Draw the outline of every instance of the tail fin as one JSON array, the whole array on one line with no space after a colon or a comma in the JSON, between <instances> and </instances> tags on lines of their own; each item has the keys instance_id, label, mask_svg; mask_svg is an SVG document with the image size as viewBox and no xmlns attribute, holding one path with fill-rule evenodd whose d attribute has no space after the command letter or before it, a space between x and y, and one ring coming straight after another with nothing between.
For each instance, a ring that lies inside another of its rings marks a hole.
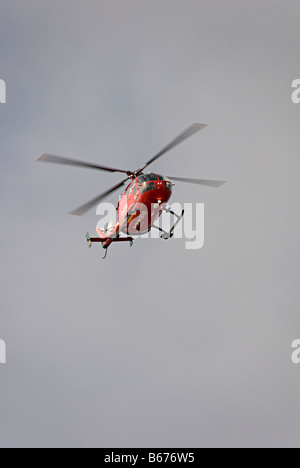
<instances>
[{"instance_id":1,"label":"tail fin","mask_svg":"<svg viewBox=\"0 0 300 468\"><path fill-rule=\"evenodd\" d=\"M91 248L93 243L102 243L107 241L107 237L101 237L91 238L89 233L87 233L86 236L86 238L89 248Z\"/></svg>"},{"instance_id":2,"label":"tail fin","mask_svg":"<svg viewBox=\"0 0 300 468\"><path fill-rule=\"evenodd\" d=\"M86 235L87 244L88 242L88 247L91 248L92 246L92 241L88 232Z\"/></svg>"}]
</instances>

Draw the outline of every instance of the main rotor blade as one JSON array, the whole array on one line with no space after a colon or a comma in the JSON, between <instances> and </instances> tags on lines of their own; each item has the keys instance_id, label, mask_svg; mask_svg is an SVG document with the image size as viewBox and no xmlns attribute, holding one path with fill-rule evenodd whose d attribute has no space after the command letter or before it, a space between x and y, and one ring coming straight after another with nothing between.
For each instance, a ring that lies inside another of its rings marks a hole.
<instances>
[{"instance_id":1,"label":"main rotor blade","mask_svg":"<svg viewBox=\"0 0 300 468\"><path fill-rule=\"evenodd\" d=\"M82 216L83 215L93 207L101 202L106 197L120 188L130 179L128 178L123 181L117 185L108 190L85 204L72 212L70 214L78 216Z\"/></svg>"},{"instance_id":2,"label":"main rotor blade","mask_svg":"<svg viewBox=\"0 0 300 468\"><path fill-rule=\"evenodd\" d=\"M182 133L176 138L168 145L164 148L151 159L146 164L142 169L142 171L151 164L163 155L188 138L194 134L207 126L206 124L195 123Z\"/></svg>"},{"instance_id":3,"label":"main rotor blade","mask_svg":"<svg viewBox=\"0 0 300 468\"><path fill-rule=\"evenodd\" d=\"M128 175L129 175L130 171L122 170L108 167L82 161L76 160L71 159L50 154L44 154L36 161L39 162L44 162L60 164L64 165L80 167L94 169L113 173L117 172L124 173Z\"/></svg>"},{"instance_id":4,"label":"main rotor blade","mask_svg":"<svg viewBox=\"0 0 300 468\"><path fill-rule=\"evenodd\" d=\"M202 179L195 179L176 177L167 177L172 180L177 181L195 184L212 187L216 188L220 187L226 183L225 181L218 181Z\"/></svg>"}]
</instances>

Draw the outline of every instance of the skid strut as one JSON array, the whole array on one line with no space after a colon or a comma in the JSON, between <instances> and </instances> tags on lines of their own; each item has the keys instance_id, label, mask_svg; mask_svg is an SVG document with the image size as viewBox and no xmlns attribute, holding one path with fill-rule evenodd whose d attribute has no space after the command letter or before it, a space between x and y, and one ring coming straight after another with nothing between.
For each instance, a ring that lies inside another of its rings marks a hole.
<instances>
[{"instance_id":1,"label":"skid strut","mask_svg":"<svg viewBox=\"0 0 300 468\"><path fill-rule=\"evenodd\" d=\"M170 209L167 209L167 208L163 211L166 213L168 213L172 215L177 218L177 220L169 232L168 232L157 226L153 225L152 227L158 230L162 233L161 238L165 240L169 240L169 239L173 238L175 229L182 219L185 211L183 209L181 215L179 215L174 212Z\"/></svg>"}]
</instances>

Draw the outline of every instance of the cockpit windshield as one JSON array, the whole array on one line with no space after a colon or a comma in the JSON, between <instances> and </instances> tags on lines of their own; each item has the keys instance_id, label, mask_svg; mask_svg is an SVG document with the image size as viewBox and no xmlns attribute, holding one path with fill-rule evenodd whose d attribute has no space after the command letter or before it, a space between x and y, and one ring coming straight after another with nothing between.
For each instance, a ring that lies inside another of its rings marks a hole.
<instances>
[{"instance_id":1,"label":"cockpit windshield","mask_svg":"<svg viewBox=\"0 0 300 468\"><path fill-rule=\"evenodd\" d=\"M148 174L144 174L138 177L137 179L137 183L139 186L146 182L151 182L156 181L158 180L156 175L154 173L150 173Z\"/></svg>"}]
</instances>

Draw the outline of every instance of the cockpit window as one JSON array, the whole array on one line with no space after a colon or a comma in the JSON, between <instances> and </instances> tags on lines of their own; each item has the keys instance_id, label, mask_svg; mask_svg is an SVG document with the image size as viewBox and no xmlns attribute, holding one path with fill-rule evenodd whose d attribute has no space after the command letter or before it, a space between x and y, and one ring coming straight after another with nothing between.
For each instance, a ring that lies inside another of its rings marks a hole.
<instances>
[{"instance_id":1,"label":"cockpit window","mask_svg":"<svg viewBox=\"0 0 300 468\"><path fill-rule=\"evenodd\" d=\"M165 185L166 189L172 192L172 189L173 185L170 181L166 181Z\"/></svg>"},{"instance_id":2,"label":"cockpit window","mask_svg":"<svg viewBox=\"0 0 300 468\"><path fill-rule=\"evenodd\" d=\"M157 175L158 180L163 181L165 180L163 176L159 175Z\"/></svg>"},{"instance_id":3,"label":"cockpit window","mask_svg":"<svg viewBox=\"0 0 300 468\"><path fill-rule=\"evenodd\" d=\"M144 175L142 175L137 178L137 183L139 186L143 184L145 181L146 183L146 179Z\"/></svg>"},{"instance_id":4,"label":"cockpit window","mask_svg":"<svg viewBox=\"0 0 300 468\"><path fill-rule=\"evenodd\" d=\"M128 188L127 193L128 198L132 193L132 187L131 184Z\"/></svg>"},{"instance_id":5,"label":"cockpit window","mask_svg":"<svg viewBox=\"0 0 300 468\"><path fill-rule=\"evenodd\" d=\"M155 190L155 186L154 182L149 182L151 183L145 183L141 186L139 188L141 194L145 193L149 191Z\"/></svg>"},{"instance_id":6,"label":"cockpit window","mask_svg":"<svg viewBox=\"0 0 300 468\"><path fill-rule=\"evenodd\" d=\"M138 177L137 182L139 186L146 182L148 182L157 181L157 177L154 173L150 173L148 174L144 174Z\"/></svg>"}]
</instances>

